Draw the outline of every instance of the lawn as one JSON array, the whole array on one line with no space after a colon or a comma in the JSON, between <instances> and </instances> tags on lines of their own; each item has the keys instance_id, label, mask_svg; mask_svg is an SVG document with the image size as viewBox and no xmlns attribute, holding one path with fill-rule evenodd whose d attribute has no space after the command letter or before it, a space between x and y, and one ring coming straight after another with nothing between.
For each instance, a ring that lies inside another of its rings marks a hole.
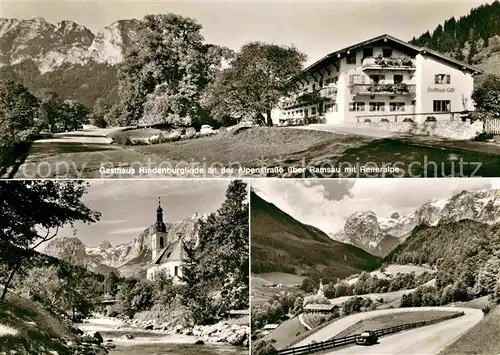
<instances>
[{"instance_id":1,"label":"lawn","mask_svg":"<svg viewBox=\"0 0 500 355\"><path fill-rule=\"evenodd\" d=\"M298 289L291 285L301 284L304 277L296 275L284 273L274 272L276 273L254 274L251 275L251 301L252 305L259 305L270 300L278 293L283 291L288 292L297 292ZM264 285L273 284L281 284L284 286L279 288L275 287L267 287Z\"/></svg>"},{"instance_id":2,"label":"lawn","mask_svg":"<svg viewBox=\"0 0 500 355\"><path fill-rule=\"evenodd\" d=\"M60 355L70 355L73 351L63 344L63 339L74 341L76 338L70 331L68 327L37 304L28 300L24 299L13 293L8 293L7 300L0 302L0 332L2 329L12 329L16 331L17 335L0 333L0 350L10 350L12 354L50 354L50 351L56 351Z\"/></svg>"},{"instance_id":3,"label":"lawn","mask_svg":"<svg viewBox=\"0 0 500 355\"><path fill-rule=\"evenodd\" d=\"M500 308L497 308L484 317L483 319L455 342L444 349L439 355L467 355L498 354L500 347Z\"/></svg>"},{"instance_id":4,"label":"lawn","mask_svg":"<svg viewBox=\"0 0 500 355\"><path fill-rule=\"evenodd\" d=\"M500 156L470 151L436 148L406 142L402 139L379 139L328 132L278 127L255 127L232 132L225 132L214 136L163 144L122 147L86 144L50 144L46 146L34 145L25 165L21 167L16 177L108 177L187 177L184 172L161 174L136 174L132 176L101 176L98 170L104 162L108 168L121 166L177 168L181 167L204 168L204 172L190 173L188 177L260 176L295 177L422 177L471 176L499 176ZM238 167L249 168L273 168L282 167L283 170L259 172L258 171L239 173ZM392 171L361 171L364 166L379 168L392 168ZM56 166L60 161L68 163L69 168L56 170ZM330 171L310 171L310 168L330 168ZM290 167L305 168L305 171L289 171ZM461 160L466 163L460 168L459 164ZM350 167L354 170L348 171L345 167ZM212 167L211 173L206 171ZM233 167L233 171L226 170Z\"/></svg>"},{"instance_id":5,"label":"lawn","mask_svg":"<svg viewBox=\"0 0 500 355\"><path fill-rule=\"evenodd\" d=\"M297 317L294 317L280 324L274 331L263 338L264 340L273 340L273 346L277 349L281 349L289 346L294 340L296 338L307 332L307 328L301 325Z\"/></svg>"},{"instance_id":6,"label":"lawn","mask_svg":"<svg viewBox=\"0 0 500 355\"><path fill-rule=\"evenodd\" d=\"M418 311L414 312L409 312L390 314L379 316L361 321L355 324L333 337L336 339L362 333L365 330L373 330L387 328L405 324L428 321L448 316L456 313L457 312L445 311Z\"/></svg>"}]
</instances>

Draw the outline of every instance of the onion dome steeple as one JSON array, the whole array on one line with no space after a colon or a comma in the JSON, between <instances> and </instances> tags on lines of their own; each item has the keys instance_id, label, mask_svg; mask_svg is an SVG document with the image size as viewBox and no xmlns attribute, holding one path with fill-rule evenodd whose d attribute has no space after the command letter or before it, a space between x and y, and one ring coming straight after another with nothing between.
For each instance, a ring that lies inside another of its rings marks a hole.
<instances>
[{"instance_id":1,"label":"onion dome steeple","mask_svg":"<svg viewBox=\"0 0 500 355\"><path fill-rule=\"evenodd\" d=\"M159 196L158 200L157 217L157 218L155 226L155 230L158 232L162 232L165 233L166 231L166 226L164 222L163 221L163 210L161 206L161 199Z\"/></svg>"}]
</instances>

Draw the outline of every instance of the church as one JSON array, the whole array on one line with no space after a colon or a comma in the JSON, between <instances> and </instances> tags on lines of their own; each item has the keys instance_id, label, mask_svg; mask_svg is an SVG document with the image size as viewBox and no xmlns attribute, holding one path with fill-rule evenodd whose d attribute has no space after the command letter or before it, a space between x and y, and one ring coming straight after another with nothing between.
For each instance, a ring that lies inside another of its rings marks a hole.
<instances>
[{"instance_id":1,"label":"church","mask_svg":"<svg viewBox=\"0 0 500 355\"><path fill-rule=\"evenodd\" d=\"M173 277L174 282L181 282L182 274L182 264L187 257L186 246L182 239L172 241L168 239L167 227L163 221L163 211L160 200L159 198L158 205L156 222L154 228L154 232L151 237L152 255L152 259L147 269L147 280L154 280L161 272L165 272L167 276Z\"/></svg>"}]
</instances>

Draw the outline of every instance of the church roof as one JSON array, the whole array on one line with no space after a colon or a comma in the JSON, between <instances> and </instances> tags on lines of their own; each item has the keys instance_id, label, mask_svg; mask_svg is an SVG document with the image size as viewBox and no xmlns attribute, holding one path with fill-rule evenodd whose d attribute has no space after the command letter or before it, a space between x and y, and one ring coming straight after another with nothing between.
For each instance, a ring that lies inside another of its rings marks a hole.
<instances>
[{"instance_id":1,"label":"church roof","mask_svg":"<svg viewBox=\"0 0 500 355\"><path fill-rule=\"evenodd\" d=\"M182 261L186 260L187 256L186 247L182 239L172 243L168 246L160 250L156 257L153 261L152 264L156 265L161 264L172 261Z\"/></svg>"}]
</instances>

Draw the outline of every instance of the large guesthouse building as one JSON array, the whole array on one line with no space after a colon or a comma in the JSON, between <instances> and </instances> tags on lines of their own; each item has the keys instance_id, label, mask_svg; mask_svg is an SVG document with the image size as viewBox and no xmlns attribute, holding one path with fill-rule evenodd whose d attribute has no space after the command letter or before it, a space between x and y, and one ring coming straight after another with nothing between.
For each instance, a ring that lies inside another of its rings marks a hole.
<instances>
[{"instance_id":1,"label":"large guesthouse building","mask_svg":"<svg viewBox=\"0 0 500 355\"><path fill-rule=\"evenodd\" d=\"M482 72L479 69L426 48L418 47L388 35L382 35L329 54L304 70L288 82L295 94L281 99L274 119L275 123L286 124L296 122L350 123L368 121L376 122L382 119L390 121L408 119L418 123L432 116L439 120L453 118L453 113L474 109L471 97L473 86L473 76Z\"/></svg>"}]
</instances>

